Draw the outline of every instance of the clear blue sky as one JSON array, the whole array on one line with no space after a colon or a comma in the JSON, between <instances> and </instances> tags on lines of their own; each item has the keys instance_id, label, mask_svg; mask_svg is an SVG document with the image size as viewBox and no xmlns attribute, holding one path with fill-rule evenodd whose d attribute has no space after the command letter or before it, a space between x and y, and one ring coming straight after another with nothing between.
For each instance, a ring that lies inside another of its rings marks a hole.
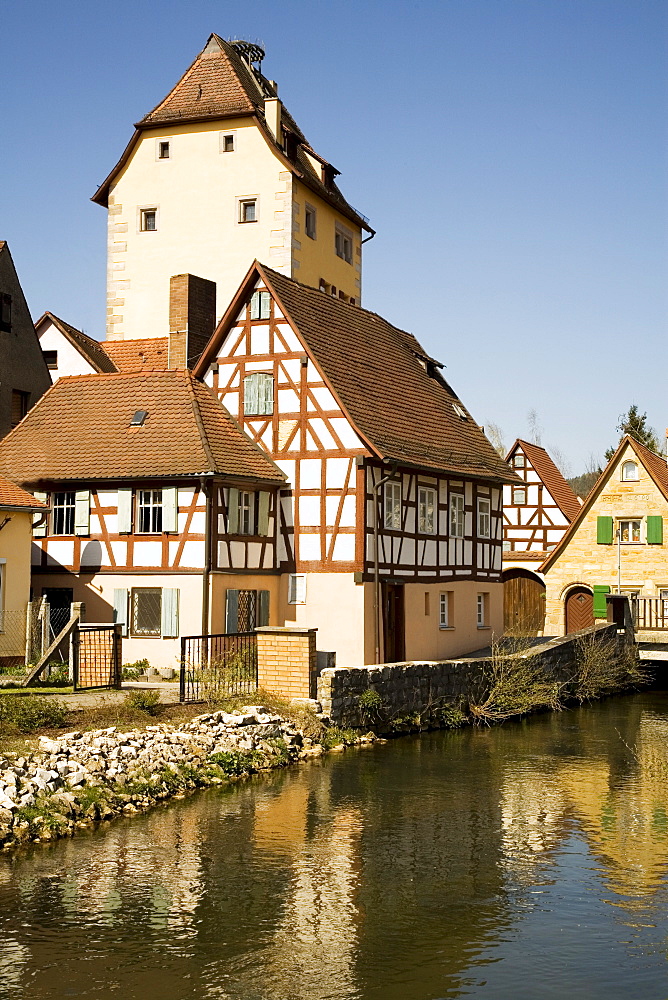
<instances>
[{"instance_id":1,"label":"clear blue sky","mask_svg":"<svg viewBox=\"0 0 668 1000\"><path fill-rule=\"evenodd\" d=\"M341 186L351 203L369 216L379 235L365 247L363 304L415 333L427 349L447 365L446 375L479 422L500 424L508 444L527 433L527 412L534 407L543 427L543 445L561 448L576 473L614 441L617 416L635 401L661 433L668 424L666 322L667 207L668 4L663 0L417 0L410 2L284 0L280 3L176 2L41 2L1 0L2 56L0 63L0 237L8 240L34 318L47 308L100 339L104 335L106 211L88 201L124 149L135 122L164 96L200 50L210 32L261 41L266 48L265 73L278 81L281 96L314 146L342 171Z\"/></svg>"}]
</instances>

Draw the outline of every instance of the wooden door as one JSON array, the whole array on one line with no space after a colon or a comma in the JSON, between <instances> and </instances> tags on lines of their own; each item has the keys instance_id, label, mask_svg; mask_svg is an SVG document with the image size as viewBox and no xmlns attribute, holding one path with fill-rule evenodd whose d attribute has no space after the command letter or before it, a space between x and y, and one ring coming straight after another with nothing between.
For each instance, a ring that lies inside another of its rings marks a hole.
<instances>
[{"instance_id":1,"label":"wooden door","mask_svg":"<svg viewBox=\"0 0 668 1000\"><path fill-rule=\"evenodd\" d=\"M404 601L404 586L400 585L382 582L383 605L384 661L388 663L399 662L405 660L405 624Z\"/></svg>"},{"instance_id":2,"label":"wooden door","mask_svg":"<svg viewBox=\"0 0 668 1000\"><path fill-rule=\"evenodd\" d=\"M569 634L594 625L593 608L593 593L584 587L575 587L568 593L565 604L566 633Z\"/></svg>"},{"instance_id":3,"label":"wooden door","mask_svg":"<svg viewBox=\"0 0 668 1000\"><path fill-rule=\"evenodd\" d=\"M543 630L545 615L545 586L539 578L524 570L508 570L503 574L504 592L504 633L511 634L536 635Z\"/></svg>"}]
</instances>

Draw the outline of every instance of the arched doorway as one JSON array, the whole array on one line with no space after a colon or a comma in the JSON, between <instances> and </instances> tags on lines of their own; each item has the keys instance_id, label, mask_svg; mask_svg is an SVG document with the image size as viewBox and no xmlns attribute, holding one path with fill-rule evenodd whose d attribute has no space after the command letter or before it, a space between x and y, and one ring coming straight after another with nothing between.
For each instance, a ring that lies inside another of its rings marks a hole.
<instances>
[{"instance_id":1,"label":"arched doorway","mask_svg":"<svg viewBox=\"0 0 668 1000\"><path fill-rule=\"evenodd\" d=\"M569 591L565 600L565 617L566 635L594 625L593 606L593 594L589 588L582 586L576 586Z\"/></svg>"},{"instance_id":2,"label":"arched doorway","mask_svg":"<svg viewBox=\"0 0 668 1000\"><path fill-rule=\"evenodd\" d=\"M515 568L503 571L502 578L504 586L504 633L512 634L536 635L543 630L545 617L545 585L539 577L527 570Z\"/></svg>"}]
</instances>

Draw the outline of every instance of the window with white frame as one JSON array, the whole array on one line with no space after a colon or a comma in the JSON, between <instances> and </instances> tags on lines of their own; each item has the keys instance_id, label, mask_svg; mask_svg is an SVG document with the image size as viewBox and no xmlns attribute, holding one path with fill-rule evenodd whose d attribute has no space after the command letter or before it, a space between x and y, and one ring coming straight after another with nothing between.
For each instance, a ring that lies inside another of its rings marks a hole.
<instances>
[{"instance_id":1,"label":"window with white frame","mask_svg":"<svg viewBox=\"0 0 668 1000\"><path fill-rule=\"evenodd\" d=\"M258 221L258 213L257 198L247 198L249 199L240 198L238 204L239 208L238 221L241 223L254 223Z\"/></svg>"},{"instance_id":2,"label":"window with white frame","mask_svg":"<svg viewBox=\"0 0 668 1000\"><path fill-rule=\"evenodd\" d=\"M264 320L270 318L270 309L271 297L269 291L257 290L252 294L250 305L250 316L251 320Z\"/></svg>"},{"instance_id":3,"label":"window with white frame","mask_svg":"<svg viewBox=\"0 0 668 1000\"><path fill-rule=\"evenodd\" d=\"M152 232L157 231L158 226L157 225L158 215L157 208L145 208L140 210L140 230L143 232Z\"/></svg>"},{"instance_id":4,"label":"window with white frame","mask_svg":"<svg viewBox=\"0 0 668 1000\"><path fill-rule=\"evenodd\" d=\"M621 467L621 479L624 481L638 481L638 466L636 462L632 461L625 461Z\"/></svg>"},{"instance_id":5,"label":"window with white frame","mask_svg":"<svg viewBox=\"0 0 668 1000\"><path fill-rule=\"evenodd\" d=\"M306 574L290 574L288 578L288 603L293 605L306 603Z\"/></svg>"},{"instance_id":6,"label":"window with white frame","mask_svg":"<svg viewBox=\"0 0 668 1000\"><path fill-rule=\"evenodd\" d=\"M444 629L453 627L453 592L442 592L439 597L439 627Z\"/></svg>"},{"instance_id":7,"label":"window with white frame","mask_svg":"<svg viewBox=\"0 0 668 1000\"><path fill-rule=\"evenodd\" d=\"M74 533L75 523L75 512L76 508L75 499L76 493L73 491L62 492L54 493L53 498L52 523L52 533L58 535L69 535Z\"/></svg>"},{"instance_id":8,"label":"window with white frame","mask_svg":"<svg viewBox=\"0 0 668 1000\"><path fill-rule=\"evenodd\" d=\"M255 534L255 493L247 491L239 491L239 515L238 530L239 534L243 534L250 535Z\"/></svg>"},{"instance_id":9,"label":"window with white frame","mask_svg":"<svg viewBox=\"0 0 668 1000\"><path fill-rule=\"evenodd\" d=\"M418 531L422 533L428 533L433 534L435 531L435 521L436 493L434 489L424 487L420 487L418 491Z\"/></svg>"},{"instance_id":10,"label":"window with white frame","mask_svg":"<svg viewBox=\"0 0 668 1000\"><path fill-rule=\"evenodd\" d=\"M273 413L274 391L274 380L273 375L262 372L256 372L245 376L243 385L244 395L244 415L269 415Z\"/></svg>"},{"instance_id":11,"label":"window with white frame","mask_svg":"<svg viewBox=\"0 0 668 1000\"><path fill-rule=\"evenodd\" d=\"M449 519L450 533L451 537L459 538L464 537L465 527L465 511L464 496L461 494L451 494L449 504Z\"/></svg>"},{"instance_id":12,"label":"window with white frame","mask_svg":"<svg viewBox=\"0 0 668 1000\"><path fill-rule=\"evenodd\" d=\"M526 505L526 487L513 487L512 492L512 503L519 505Z\"/></svg>"},{"instance_id":13,"label":"window with white frame","mask_svg":"<svg viewBox=\"0 0 668 1000\"><path fill-rule=\"evenodd\" d=\"M642 519L626 519L619 521L619 525L620 539L622 543L641 543Z\"/></svg>"},{"instance_id":14,"label":"window with white frame","mask_svg":"<svg viewBox=\"0 0 668 1000\"><path fill-rule=\"evenodd\" d=\"M402 496L401 483L396 481L391 481L384 484L384 528L391 530L401 530Z\"/></svg>"},{"instance_id":15,"label":"window with white frame","mask_svg":"<svg viewBox=\"0 0 668 1000\"><path fill-rule=\"evenodd\" d=\"M163 503L162 490L137 490L137 533L148 533L153 534L162 532L163 514Z\"/></svg>"},{"instance_id":16,"label":"window with white frame","mask_svg":"<svg viewBox=\"0 0 668 1000\"><path fill-rule=\"evenodd\" d=\"M487 627L488 623L488 594L484 593L477 594L477 627L480 628Z\"/></svg>"},{"instance_id":17,"label":"window with white frame","mask_svg":"<svg viewBox=\"0 0 668 1000\"><path fill-rule=\"evenodd\" d=\"M310 238L314 240L316 239L316 209L312 206L306 203L305 210L305 225L304 227L306 235Z\"/></svg>"},{"instance_id":18,"label":"window with white frame","mask_svg":"<svg viewBox=\"0 0 668 1000\"><path fill-rule=\"evenodd\" d=\"M352 233L341 226L337 224L335 232L335 251L337 255L348 263L352 263L353 255L353 242Z\"/></svg>"},{"instance_id":19,"label":"window with white frame","mask_svg":"<svg viewBox=\"0 0 668 1000\"><path fill-rule=\"evenodd\" d=\"M235 147L235 134L232 132L220 132L219 148L221 153L229 153L234 151Z\"/></svg>"},{"instance_id":20,"label":"window with white frame","mask_svg":"<svg viewBox=\"0 0 668 1000\"><path fill-rule=\"evenodd\" d=\"M166 140L156 140L156 154L158 159L162 160L170 158L170 142Z\"/></svg>"},{"instance_id":21,"label":"window with white frame","mask_svg":"<svg viewBox=\"0 0 668 1000\"><path fill-rule=\"evenodd\" d=\"M478 522L478 529L477 533L479 538L490 538L491 534L491 500L484 498L478 498L477 508Z\"/></svg>"}]
</instances>

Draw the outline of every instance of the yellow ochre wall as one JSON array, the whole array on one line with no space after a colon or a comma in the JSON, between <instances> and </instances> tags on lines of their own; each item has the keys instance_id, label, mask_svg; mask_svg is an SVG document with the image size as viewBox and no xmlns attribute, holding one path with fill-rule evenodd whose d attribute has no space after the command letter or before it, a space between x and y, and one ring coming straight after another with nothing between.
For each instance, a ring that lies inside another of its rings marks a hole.
<instances>
[{"instance_id":1,"label":"yellow ochre wall","mask_svg":"<svg viewBox=\"0 0 668 1000\"><path fill-rule=\"evenodd\" d=\"M0 623L0 660L4 657L23 657L25 653L25 637L26 607L30 597L30 554L32 534L32 512L15 509L0 509L0 523L9 518L0 532L0 561L0 569L3 579Z\"/></svg>"},{"instance_id":2,"label":"yellow ochre wall","mask_svg":"<svg viewBox=\"0 0 668 1000\"><path fill-rule=\"evenodd\" d=\"M222 316L254 258L303 282L317 286L321 277L359 300L360 232L325 202L300 185L259 128L249 117L147 130L143 132L129 160L110 189L108 215L108 274L107 339L125 339L166 336L169 331L169 279L174 274L191 273L217 282L217 317ZM335 217L355 234L352 266L336 256L334 248ZM239 223L238 198L258 198L258 222ZM305 200L317 209L317 240L312 240L303 233ZM140 209L157 209L157 231L140 231ZM236 135L234 152L220 152L220 133ZM157 159L158 141L170 141L170 158Z\"/></svg>"},{"instance_id":3,"label":"yellow ochre wall","mask_svg":"<svg viewBox=\"0 0 668 1000\"><path fill-rule=\"evenodd\" d=\"M618 544L597 544L597 516L612 516L615 523L618 518L643 520L644 530L647 515L659 515L664 517L664 544L621 544L621 589L636 589L646 596L658 596L659 590L668 587L668 503L636 456L631 446L627 446L610 472L599 493L564 549L545 573L546 588L546 614L545 635L564 634L565 626L564 600L573 585L609 585L614 592L617 586ZM629 459L638 462L638 482L622 482L620 476L621 465Z\"/></svg>"}]
</instances>

